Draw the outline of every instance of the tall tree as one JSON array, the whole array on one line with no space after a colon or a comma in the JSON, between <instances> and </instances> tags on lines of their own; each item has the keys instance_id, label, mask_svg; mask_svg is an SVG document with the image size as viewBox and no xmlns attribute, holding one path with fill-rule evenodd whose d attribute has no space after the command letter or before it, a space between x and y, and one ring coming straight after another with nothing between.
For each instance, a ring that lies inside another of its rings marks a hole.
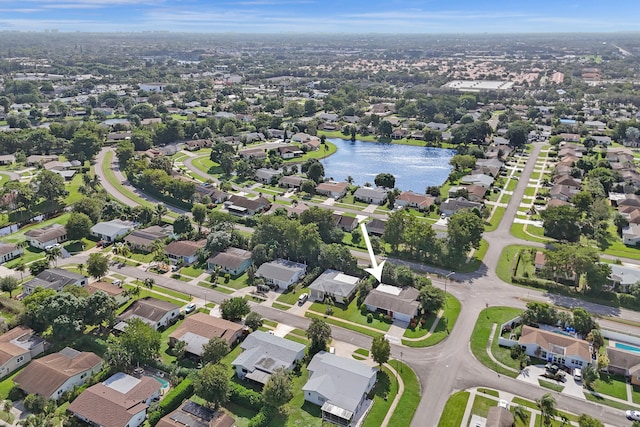
<instances>
[{"instance_id":1,"label":"tall tree","mask_svg":"<svg viewBox=\"0 0 640 427\"><path fill-rule=\"evenodd\" d=\"M91 253L88 258L86 264L87 273L94 278L99 279L103 277L108 271L108 259L103 255L99 253Z\"/></svg>"},{"instance_id":2,"label":"tall tree","mask_svg":"<svg viewBox=\"0 0 640 427\"><path fill-rule=\"evenodd\" d=\"M290 371L282 367L275 369L264 386L262 393L265 404L273 408L278 408L290 401L294 397L292 376Z\"/></svg>"},{"instance_id":3,"label":"tall tree","mask_svg":"<svg viewBox=\"0 0 640 427\"><path fill-rule=\"evenodd\" d=\"M541 412L541 422L548 426L555 415L556 411L556 400L550 393L546 393L538 399L536 399L536 403Z\"/></svg>"},{"instance_id":4,"label":"tall tree","mask_svg":"<svg viewBox=\"0 0 640 427\"><path fill-rule=\"evenodd\" d=\"M202 228L203 223L207 220L207 208L205 205L197 203L193 205L191 212L194 220L198 226L198 233L200 233Z\"/></svg>"},{"instance_id":5,"label":"tall tree","mask_svg":"<svg viewBox=\"0 0 640 427\"><path fill-rule=\"evenodd\" d=\"M312 356L321 351L325 350L328 343L331 338L331 327L324 321L317 318L312 318L311 322L306 332L307 338L311 340L311 344L309 348L309 355Z\"/></svg>"},{"instance_id":6,"label":"tall tree","mask_svg":"<svg viewBox=\"0 0 640 427\"><path fill-rule=\"evenodd\" d=\"M228 400L230 392L230 381L228 371L226 366L222 364L207 364L197 372L193 384L195 394L205 400L216 411L220 405Z\"/></svg>"},{"instance_id":7,"label":"tall tree","mask_svg":"<svg viewBox=\"0 0 640 427\"><path fill-rule=\"evenodd\" d=\"M547 236L570 242L574 242L578 241L581 234L580 225L581 216L579 211L574 207L566 205L567 206L551 206L540 213L546 237Z\"/></svg>"},{"instance_id":8,"label":"tall tree","mask_svg":"<svg viewBox=\"0 0 640 427\"><path fill-rule=\"evenodd\" d=\"M449 250L449 256L452 263L460 262L466 258L468 252L473 248L479 248L484 229L484 224L482 219L473 211L464 209L455 213L449 218L448 229L447 246Z\"/></svg>"},{"instance_id":9,"label":"tall tree","mask_svg":"<svg viewBox=\"0 0 640 427\"><path fill-rule=\"evenodd\" d=\"M212 337L208 342L203 345L201 358L203 363L207 364L208 363L216 364L230 352L230 348L226 341L220 337Z\"/></svg>"},{"instance_id":10,"label":"tall tree","mask_svg":"<svg viewBox=\"0 0 640 427\"><path fill-rule=\"evenodd\" d=\"M161 342L161 334L153 328L139 319L135 318L129 319L123 333L119 336L119 340L122 347L131 353L133 360L142 364L152 362L159 354Z\"/></svg>"},{"instance_id":11,"label":"tall tree","mask_svg":"<svg viewBox=\"0 0 640 427\"><path fill-rule=\"evenodd\" d=\"M58 202L60 198L67 196L68 193L65 189L64 179L58 174L54 172L46 170L43 170L38 176L36 181L37 191L37 195L41 198L43 198L51 203Z\"/></svg>"},{"instance_id":12,"label":"tall tree","mask_svg":"<svg viewBox=\"0 0 640 427\"><path fill-rule=\"evenodd\" d=\"M5 276L1 278L0 279L0 288L3 292L7 292L9 293L9 297L12 298L12 292L16 290L19 286L19 282L18 279L12 276Z\"/></svg>"},{"instance_id":13,"label":"tall tree","mask_svg":"<svg viewBox=\"0 0 640 427\"><path fill-rule=\"evenodd\" d=\"M233 321L237 321L241 320L243 316L247 315L250 311L250 308L246 300L242 297L232 297L234 298L225 299L220 305L220 309L222 317L227 320Z\"/></svg>"},{"instance_id":14,"label":"tall tree","mask_svg":"<svg viewBox=\"0 0 640 427\"><path fill-rule=\"evenodd\" d=\"M390 188L390 189L395 187L395 180L396 182L394 175L393 175L389 173L380 173L374 178L374 182L376 186L381 187Z\"/></svg>"},{"instance_id":15,"label":"tall tree","mask_svg":"<svg viewBox=\"0 0 640 427\"><path fill-rule=\"evenodd\" d=\"M374 337L372 341L371 348L371 352L373 360L381 366L388 361L391 353L390 344L388 340L384 335L381 334Z\"/></svg>"},{"instance_id":16,"label":"tall tree","mask_svg":"<svg viewBox=\"0 0 640 427\"><path fill-rule=\"evenodd\" d=\"M173 227L175 233L180 235L182 234L186 234L190 233L193 229L193 227L190 219L187 215L183 214L183 215L178 216L174 222Z\"/></svg>"},{"instance_id":17,"label":"tall tree","mask_svg":"<svg viewBox=\"0 0 640 427\"><path fill-rule=\"evenodd\" d=\"M72 212L70 215L66 225L67 236L69 240L80 240L89 236L91 232L91 228L93 223L89 217L85 213L77 212Z\"/></svg>"}]
</instances>

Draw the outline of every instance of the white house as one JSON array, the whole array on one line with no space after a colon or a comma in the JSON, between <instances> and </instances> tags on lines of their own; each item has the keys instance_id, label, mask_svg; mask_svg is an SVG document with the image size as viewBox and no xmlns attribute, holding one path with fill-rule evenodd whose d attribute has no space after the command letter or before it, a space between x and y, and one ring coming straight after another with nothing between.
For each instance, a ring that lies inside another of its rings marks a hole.
<instances>
[{"instance_id":1,"label":"white house","mask_svg":"<svg viewBox=\"0 0 640 427\"><path fill-rule=\"evenodd\" d=\"M141 320L145 323L157 330L168 326L176 321L179 315L180 307L170 302L160 300L150 297L145 297L135 301L116 319L120 322L114 326L114 329L122 331L127 327L126 321L130 319L136 318Z\"/></svg>"},{"instance_id":2,"label":"white house","mask_svg":"<svg viewBox=\"0 0 640 427\"><path fill-rule=\"evenodd\" d=\"M362 362L351 359L341 357L322 351L313 357L307 368L309 372L309 379L303 387L305 400L321 407L323 420L343 426L349 426L356 425L367 406L367 395L375 385L377 374L376 369Z\"/></svg>"},{"instance_id":3,"label":"white house","mask_svg":"<svg viewBox=\"0 0 640 427\"><path fill-rule=\"evenodd\" d=\"M622 229L622 233L623 243L629 246L633 246L637 245L640 241L640 224L634 224L632 223Z\"/></svg>"},{"instance_id":4,"label":"white house","mask_svg":"<svg viewBox=\"0 0 640 427\"><path fill-rule=\"evenodd\" d=\"M374 312L378 311L387 314L397 321L410 322L412 318L417 316L420 304L417 300L419 296L419 291L412 287L406 287L402 288L381 283L378 287L369 292L364 302L368 310Z\"/></svg>"},{"instance_id":5,"label":"white house","mask_svg":"<svg viewBox=\"0 0 640 427\"><path fill-rule=\"evenodd\" d=\"M17 245L9 243L0 243L0 264L7 262L16 258L20 256L24 253L24 249Z\"/></svg>"},{"instance_id":6,"label":"white house","mask_svg":"<svg viewBox=\"0 0 640 427\"><path fill-rule=\"evenodd\" d=\"M124 221L117 219L104 222L100 222L91 227L91 235L105 242L113 242L120 237L125 235L135 228L135 224L130 221Z\"/></svg>"},{"instance_id":7,"label":"white house","mask_svg":"<svg viewBox=\"0 0 640 427\"><path fill-rule=\"evenodd\" d=\"M527 355L572 368L581 368L585 367L591 363L591 354L589 342L542 329L531 327L527 325L523 325L521 335L517 343L525 350Z\"/></svg>"},{"instance_id":8,"label":"white house","mask_svg":"<svg viewBox=\"0 0 640 427\"><path fill-rule=\"evenodd\" d=\"M151 82L147 83L143 83L139 84L139 86L140 90L148 92L162 92L165 90L165 86L167 86L163 83L155 82Z\"/></svg>"},{"instance_id":9,"label":"white house","mask_svg":"<svg viewBox=\"0 0 640 427\"><path fill-rule=\"evenodd\" d=\"M355 200L356 200L372 204L376 204L380 205L384 203L387 198L388 190L382 188L360 187L353 193Z\"/></svg>"},{"instance_id":10,"label":"white house","mask_svg":"<svg viewBox=\"0 0 640 427\"><path fill-rule=\"evenodd\" d=\"M36 336L34 331L29 328L23 326L19 326L8 331L0 336L0 378L5 377L29 362L36 356L44 351L44 340Z\"/></svg>"},{"instance_id":11,"label":"white house","mask_svg":"<svg viewBox=\"0 0 640 427\"><path fill-rule=\"evenodd\" d=\"M308 288L310 292L310 298L314 300L323 300L327 296L334 298L337 302L350 301L357 289L357 286L360 279L357 277L348 275L339 271L329 269L323 272L314 282L310 284Z\"/></svg>"},{"instance_id":12,"label":"white house","mask_svg":"<svg viewBox=\"0 0 640 427\"><path fill-rule=\"evenodd\" d=\"M55 244L59 244L67 240L67 234L66 227L61 224L53 224L45 227L29 230L24 234L29 245L40 249L44 249Z\"/></svg>"},{"instance_id":13,"label":"white house","mask_svg":"<svg viewBox=\"0 0 640 427\"><path fill-rule=\"evenodd\" d=\"M278 259L273 261L264 263L258 268L255 275L264 279L267 284L274 285L281 289L286 289L291 285L297 282L305 275L307 265L283 259Z\"/></svg>"},{"instance_id":14,"label":"white house","mask_svg":"<svg viewBox=\"0 0 640 427\"><path fill-rule=\"evenodd\" d=\"M316 193L330 197L336 199L343 198L346 194L350 183L346 182L323 182L317 185L315 189Z\"/></svg>"},{"instance_id":15,"label":"white house","mask_svg":"<svg viewBox=\"0 0 640 427\"><path fill-rule=\"evenodd\" d=\"M72 390L88 381L91 377L102 369L103 360L93 352L83 352L67 347L57 353L53 353L33 361L14 378L14 382L27 394L36 394L50 399L57 400L66 392Z\"/></svg>"},{"instance_id":16,"label":"white house","mask_svg":"<svg viewBox=\"0 0 640 427\"><path fill-rule=\"evenodd\" d=\"M147 409L152 402L160 397L162 385L157 379L147 376L138 378L122 373L116 373L105 381L91 386L79 395L68 407L68 411L78 418L92 425L108 427L138 427L145 421Z\"/></svg>"}]
</instances>

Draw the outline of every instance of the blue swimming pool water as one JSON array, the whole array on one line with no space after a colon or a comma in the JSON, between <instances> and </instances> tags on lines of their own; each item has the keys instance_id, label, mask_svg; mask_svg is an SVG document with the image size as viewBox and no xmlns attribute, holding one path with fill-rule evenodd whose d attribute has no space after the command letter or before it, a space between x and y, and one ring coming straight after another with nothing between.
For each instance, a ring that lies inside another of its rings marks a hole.
<instances>
[{"instance_id":1,"label":"blue swimming pool water","mask_svg":"<svg viewBox=\"0 0 640 427\"><path fill-rule=\"evenodd\" d=\"M170 383L162 378L158 377L154 375L150 375L151 377L155 379L162 384L162 388L168 388Z\"/></svg>"},{"instance_id":2,"label":"blue swimming pool water","mask_svg":"<svg viewBox=\"0 0 640 427\"><path fill-rule=\"evenodd\" d=\"M635 352L640 353L640 348L635 346L625 344L621 343L615 343L615 347L621 349Z\"/></svg>"}]
</instances>

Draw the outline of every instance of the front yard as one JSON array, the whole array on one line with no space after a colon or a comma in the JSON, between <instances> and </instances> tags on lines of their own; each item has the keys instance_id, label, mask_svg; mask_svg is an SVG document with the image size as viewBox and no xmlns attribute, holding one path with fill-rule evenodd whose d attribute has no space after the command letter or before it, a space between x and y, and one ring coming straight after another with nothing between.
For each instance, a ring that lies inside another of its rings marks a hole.
<instances>
[{"instance_id":1,"label":"front yard","mask_svg":"<svg viewBox=\"0 0 640 427\"><path fill-rule=\"evenodd\" d=\"M390 323L380 319L383 317L376 313L372 313L372 320L368 322L368 310L361 310L357 305L357 299L354 298L346 307L341 304L337 304L332 306L319 302L314 302L311 306L310 310L320 314L326 314L326 311L330 306L333 311L331 316L380 330L384 332L388 331L390 327Z\"/></svg>"}]
</instances>

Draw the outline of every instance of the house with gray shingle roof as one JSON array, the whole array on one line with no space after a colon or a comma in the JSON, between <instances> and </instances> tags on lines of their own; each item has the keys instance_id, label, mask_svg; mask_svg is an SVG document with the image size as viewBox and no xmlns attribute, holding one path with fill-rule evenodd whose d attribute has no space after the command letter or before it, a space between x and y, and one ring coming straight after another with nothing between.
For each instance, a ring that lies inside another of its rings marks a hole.
<instances>
[{"instance_id":1,"label":"house with gray shingle roof","mask_svg":"<svg viewBox=\"0 0 640 427\"><path fill-rule=\"evenodd\" d=\"M338 302L349 301L354 295L357 289L359 278L354 276L348 275L340 271L329 269L323 272L308 288L310 292L311 299L318 300L324 300L328 295Z\"/></svg>"},{"instance_id":2,"label":"house with gray shingle roof","mask_svg":"<svg viewBox=\"0 0 640 427\"><path fill-rule=\"evenodd\" d=\"M24 294L28 295L33 292L36 288L40 287L44 289L52 289L59 292L65 286L70 285L85 286L88 282L88 278L77 273L58 268L54 268L45 270L29 281L23 284L23 290Z\"/></svg>"},{"instance_id":3,"label":"house with gray shingle roof","mask_svg":"<svg viewBox=\"0 0 640 427\"><path fill-rule=\"evenodd\" d=\"M367 187L360 187L353 193L355 200L360 201L367 203L381 205L387 200L388 190L380 187L375 188Z\"/></svg>"},{"instance_id":4,"label":"house with gray shingle roof","mask_svg":"<svg viewBox=\"0 0 640 427\"><path fill-rule=\"evenodd\" d=\"M232 363L238 377L242 379L248 379L264 385L268 380L275 369L279 368L283 368L292 370L296 362L304 357L305 345L261 331L255 331L246 337L246 339L239 346L244 350Z\"/></svg>"},{"instance_id":5,"label":"house with gray shingle roof","mask_svg":"<svg viewBox=\"0 0 640 427\"><path fill-rule=\"evenodd\" d=\"M274 285L281 289L286 289L291 285L295 283L305 275L307 266L305 264L283 259L278 259L273 261L264 263L258 268L255 275L264 279L267 284Z\"/></svg>"}]
</instances>

